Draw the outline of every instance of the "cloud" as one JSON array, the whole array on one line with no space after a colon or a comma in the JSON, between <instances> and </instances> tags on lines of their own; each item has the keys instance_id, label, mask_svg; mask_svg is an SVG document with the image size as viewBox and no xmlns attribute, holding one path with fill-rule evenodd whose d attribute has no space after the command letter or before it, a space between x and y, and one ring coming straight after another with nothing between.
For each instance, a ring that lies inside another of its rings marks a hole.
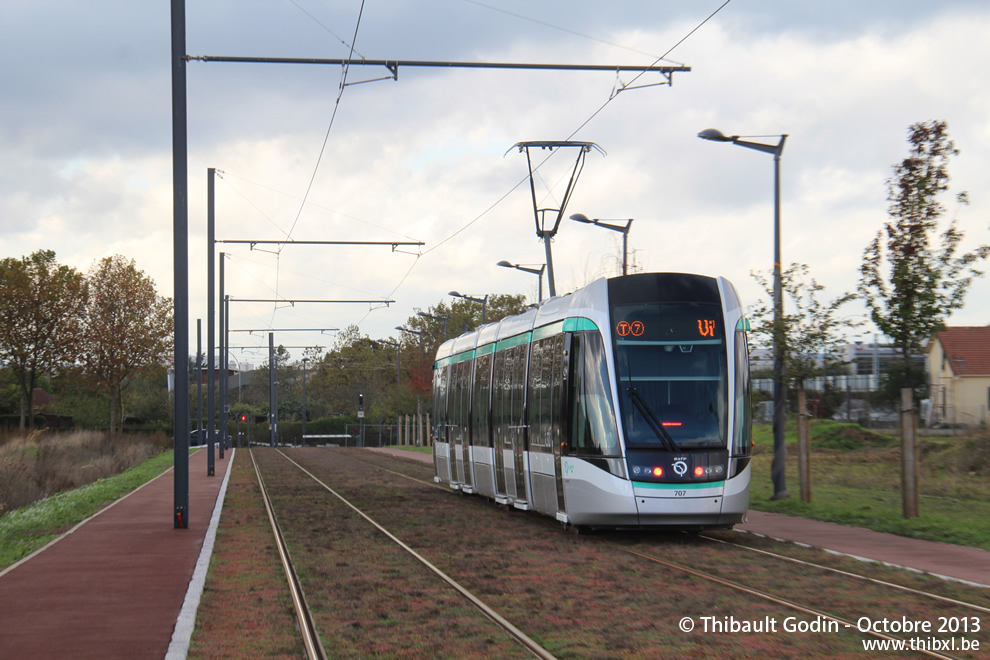
<instances>
[{"instance_id":1,"label":"cloud","mask_svg":"<svg viewBox=\"0 0 990 660\"><path fill-rule=\"evenodd\" d=\"M535 277L494 266L499 259L538 264L546 259L534 227L524 156L509 149L519 140L592 140L608 153L590 154L567 211L602 218L635 218L629 240L637 263L651 269L723 274L733 280L745 300L761 294L748 272L768 268L772 259L772 158L766 154L696 139L704 127L748 135L789 135L782 160L783 261L803 261L834 296L855 288L862 250L886 219L885 182L891 165L906 155L905 131L911 122L945 118L962 154L950 164L954 190L969 190L974 204L958 212L969 245L986 243L989 204L980 191L990 164L990 94L974 72L988 69L990 14L981 2L833 3L732 3L670 54L693 71L675 75L673 86L624 91L609 102L615 75L400 68L399 79L346 87L318 167L317 163L340 89L341 68L189 62L189 246L192 320L206 315L206 169L225 170L216 188L218 238L282 238L290 231L295 240L424 240L423 257L393 252L390 247L286 247L277 255L227 243L227 290L241 297L395 297L397 304L370 312L368 305L238 307L234 323L344 326L358 321L371 336L389 336L416 308L427 309L450 292L535 292ZM9 166L0 175L0 239L5 257L48 247L78 269L118 252L135 259L169 296L172 283L171 109L167 10L159 6L116 3L15 3L5 6L0 56L23 64L0 71L0 155ZM660 55L721 4L671 6L634 2L618 13L603 3L490 2L493 6L567 28L568 33L464 1L369 3L358 38L358 51L370 57L505 61L642 62L648 57L601 41ZM196 54L345 57L349 48L289 3L189 4L187 51ZM616 234L564 220L552 247L560 291L616 271L620 249ZM540 202L552 207L567 181L570 159L561 154L541 168L537 186ZM352 36L357 6L300 4L340 36ZM966 309L950 321L984 325L990 283L975 283ZM352 66L348 81L377 77L382 71ZM307 206L299 208L312 177Z\"/></svg>"}]
</instances>

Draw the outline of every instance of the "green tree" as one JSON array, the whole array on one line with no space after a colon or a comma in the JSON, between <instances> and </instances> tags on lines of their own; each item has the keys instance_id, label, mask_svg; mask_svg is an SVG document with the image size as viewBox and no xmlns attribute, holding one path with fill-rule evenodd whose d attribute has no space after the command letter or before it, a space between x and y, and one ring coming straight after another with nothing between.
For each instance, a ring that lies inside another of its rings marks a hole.
<instances>
[{"instance_id":1,"label":"green tree","mask_svg":"<svg viewBox=\"0 0 990 660\"><path fill-rule=\"evenodd\" d=\"M0 361L12 370L18 386L20 402L20 428L33 425L32 396L39 374L54 372L72 363L76 356L79 345L81 316L86 302L86 281L76 269L56 263L54 250L39 250L27 257L0 259Z\"/></svg>"},{"instance_id":2,"label":"green tree","mask_svg":"<svg viewBox=\"0 0 990 660\"><path fill-rule=\"evenodd\" d=\"M173 344L172 299L159 296L151 279L137 268L134 261L118 255L97 261L88 274L89 299L85 314L86 339L81 360L90 383L110 399L110 429L114 430L122 428L123 412L123 392L138 373L151 372L169 359Z\"/></svg>"},{"instance_id":3,"label":"green tree","mask_svg":"<svg viewBox=\"0 0 990 660\"><path fill-rule=\"evenodd\" d=\"M784 386L803 390L806 380L819 376L826 371L833 372L844 363L838 356L844 339L842 331L857 328L862 323L849 317L838 317L839 308L856 298L855 293L846 293L826 302L819 299L825 287L810 276L810 268L804 264L794 263L781 274L782 291L787 301L785 309L790 311L783 314L779 322L784 346ZM752 322L754 347L772 348L774 337L772 270L769 275L757 272L750 273L766 293L767 297L750 306L746 312Z\"/></svg>"},{"instance_id":4,"label":"green tree","mask_svg":"<svg viewBox=\"0 0 990 660\"><path fill-rule=\"evenodd\" d=\"M947 134L947 124L943 121L913 124L908 130L909 156L893 167L894 174L887 182L890 219L865 250L859 289L879 330L892 339L904 362L904 373L911 375L910 356L920 352L922 344L940 329L951 312L963 306L964 298L973 278L983 274L974 267L975 262L986 258L990 252L990 246L984 245L962 255L956 255L963 236L954 218L940 235L939 220L946 210L938 197L949 188L948 162L958 152ZM969 202L965 192L956 197L961 204ZM922 383L912 382L910 386L916 387Z\"/></svg>"}]
</instances>

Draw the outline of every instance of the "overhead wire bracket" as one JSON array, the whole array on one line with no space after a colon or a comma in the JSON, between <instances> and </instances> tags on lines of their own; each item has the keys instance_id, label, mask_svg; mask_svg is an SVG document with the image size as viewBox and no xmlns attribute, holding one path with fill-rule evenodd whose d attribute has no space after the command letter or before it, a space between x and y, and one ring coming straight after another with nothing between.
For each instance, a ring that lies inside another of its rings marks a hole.
<instances>
[{"instance_id":1,"label":"overhead wire bracket","mask_svg":"<svg viewBox=\"0 0 990 660\"><path fill-rule=\"evenodd\" d=\"M350 82L344 82L340 87L345 87L355 85L386 80L390 80L397 81L398 77L398 62L389 62L387 61L382 63L391 73L391 75L365 80Z\"/></svg>"},{"instance_id":2,"label":"overhead wire bracket","mask_svg":"<svg viewBox=\"0 0 990 660\"><path fill-rule=\"evenodd\" d=\"M620 77L621 73L621 69L616 69L616 80L609 98L613 99L620 93L624 91L644 88L656 86L672 86L672 81L673 71L658 70L658 72L666 80L659 82L636 85L632 85L643 73L638 74L630 83L623 82Z\"/></svg>"}]
</instances>

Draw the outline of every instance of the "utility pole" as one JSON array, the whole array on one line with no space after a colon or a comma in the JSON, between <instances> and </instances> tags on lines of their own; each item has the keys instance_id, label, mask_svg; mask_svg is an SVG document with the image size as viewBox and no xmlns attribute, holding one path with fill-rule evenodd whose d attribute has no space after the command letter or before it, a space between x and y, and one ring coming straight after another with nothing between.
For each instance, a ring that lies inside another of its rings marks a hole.
<instances>
[{"instance_id":1,"label":"utility pole","mask_svg":"<svg viewBox=\"0 0 990 660\"><path fill-rule=\"evenodd\" d=\"M189 465L188 450L189 444L188 301L188 195L186 65L185 0L170 0L171 43L173 199L174 329L174 349L173 358L175 382L173 443L174 447L174 497L173 528L184 529L189 527Z\"/></svg>"},{"instance_id":2,"label":"utility pole","mask_svg":"<svg viewBox=\"0 0 990 660\"><path fill-rule=\"evenodd\" d=\"M274 345L274 334L269 332L269 362L270 396L269 433L270 447L276 447L277 431L277 400L276 359Z\"/></svg>"}]
</instances>

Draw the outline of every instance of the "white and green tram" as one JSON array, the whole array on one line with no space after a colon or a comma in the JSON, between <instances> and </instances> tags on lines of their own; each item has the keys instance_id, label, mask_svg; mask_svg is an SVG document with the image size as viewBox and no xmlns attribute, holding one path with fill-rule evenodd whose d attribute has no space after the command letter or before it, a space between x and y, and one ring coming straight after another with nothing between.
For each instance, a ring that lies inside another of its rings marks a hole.
<instances>
[{"instance_id":1,"label":"white and green tram","mask_svg":"<svg viewBox=\"0 0 990 660\"><path fill-rule=\"evenodd\" d=\"M442 343L435 358L433 427L435 479L465 493L476 493L510 507L540 512L577 528L621 527L728 528L742 520L748 508L751 467L751 410L746 318L733 285L725 278L675 273L646 273L598 280L572 294L551 299L538 308L485 326Z\"/></svg>"}]
</instances>

